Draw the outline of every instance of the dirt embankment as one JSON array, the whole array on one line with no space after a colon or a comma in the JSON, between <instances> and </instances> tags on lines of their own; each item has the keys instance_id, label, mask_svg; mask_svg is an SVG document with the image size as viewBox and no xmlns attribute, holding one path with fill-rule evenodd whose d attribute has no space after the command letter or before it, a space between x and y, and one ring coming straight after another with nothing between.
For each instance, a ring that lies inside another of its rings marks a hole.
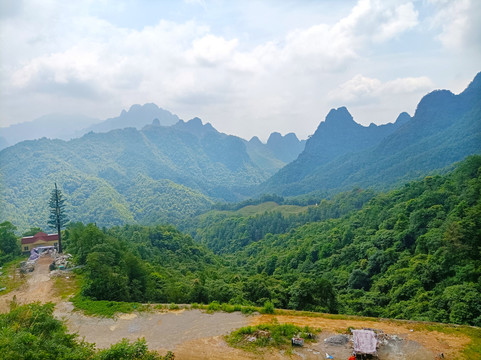
<instances>
[{"instance_id":1,"label":"dirt embankment","mask_svg":"<svg viewBox=\"0 0 481 360\"><path fill-rule=\"evenodd\" d=\"M49 266L52 262L52 258L47 255L39 258L33 272L27 275L27 282L18 289L10 292L4 295L0 296L0 312L4 313L9 311L11 302L14 298L18 304L25 304L35 302L39 302L43 303L52 302L56 303L61 299L55 297L53 289L53 281L51 281L49 274Z\"/></svg>"},{"instance_id":2,"label":"dirt embankment","mask_svg":"<svg viewBox=\"0 0 481 360\"><path fill-rule=\"evenodd\" d=\"M55 316L65 321L70 331L76 333L87 341L95 343L101 348L107 347L125 338L132 340L144 337L150 348L164 353L168 350L174 351L177 359L224 359L228 360L237 359L316 359L325 358L325 352L337 359L347 359L352 351L352 344L335 345L326 343L324 339L345 331L349 328L368 328L381 330L391 339L379 348L379 360L393 360L410 359L415 360L434 359L443 352L445 358L462 359L462 350L471 340L466 336L424 330L415 323L387 321L374 321L354 319L331 319L320 317L277 315L259 315L245 316L239 313L221 313L208 314L198 310L159 312L146 312L120 315L114 319L91 317L73 310L73 305L55 296L53 281L49 275L49 264L53 261L49 256L40 258L35 269L21 288L0 297L0 312L9 312L9 305L13 298L20 304L38 301L44 303L49 301L56 303ZM224 335L240 327L272 322L275 318L278 323L290 323L301 326L308 326L322 329L317 341L300 348L287 350L268 349L256 354L229 347L224 340Z\"/></svg>"}]
</instances>

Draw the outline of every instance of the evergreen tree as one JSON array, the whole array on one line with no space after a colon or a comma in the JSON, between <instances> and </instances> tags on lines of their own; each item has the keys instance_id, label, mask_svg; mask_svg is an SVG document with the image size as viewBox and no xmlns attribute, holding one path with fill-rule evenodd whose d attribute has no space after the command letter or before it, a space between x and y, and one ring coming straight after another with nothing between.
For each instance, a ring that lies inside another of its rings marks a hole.
<instances>
[{"instance_id":1,"label":"evergreen tree","mask_svg":"<svg viewBox=\"0 0 481 360\"><path fill-rule=\"evenodd\" d=\"M49 204L50 210L50 214L48 224L51 227L57 229L58 235L58 249L59 253L62 253L61 234L61 228L65 226L69 221L68 217L65 212L65 200L60 189L59 191L55 182L55 189L51 191L51 196Z\"/></svg>"}]
</instances>

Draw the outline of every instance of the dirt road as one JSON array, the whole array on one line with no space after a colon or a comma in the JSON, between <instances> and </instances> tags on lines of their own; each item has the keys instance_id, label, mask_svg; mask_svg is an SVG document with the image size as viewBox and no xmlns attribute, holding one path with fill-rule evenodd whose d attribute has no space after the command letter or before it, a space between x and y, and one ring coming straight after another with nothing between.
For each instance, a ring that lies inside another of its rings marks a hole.
<instances>
[{"instance_id":1,"label":"dirt road","mask_svg":"<svg viewBox=\"0 0 481 360\"><path fill-rule=\"evenodd\" d=\"M53 259L47 255L39 258L34 271L27 275L27 280L25 284L17 290L12 291L4 295L0 296L0 313L9 312L11 301L15 298L18 304L25 304L38 301L42 303L51 302L57 303L60 300L54 296L53 287L53 283L50 278L49 273L49 266Z\"/></svg>"},{"instance_id":2,"label":"dirt road","mask_svg":"<svg viewBox=\"0 0 481 360\"><path fill-rule=\"evenodd\" d=\"M316 359L325 358L325 352L337 359L347 359L353 350L350 343L340 346L327 344L324 339L346 331L348 327L380 329L394 338L379 349L379 360L395 360L410 359L414 360L435 359L437 355L443 353L448 358L462 358L461 351L471 340L467 337L416 329L416 323L402 323L390 321L378 321L335 319L317 317L274 315L258 315L246 316L239 313L226 313L218 312L209 314L196 310L183 310L164 312L146 312L120 315L114 319L87 316L80 312L73 311L73 305L54 296L53 281L49 276L48 266L52 261L50 257L42 257L24 286L17 290L0 297L0 312L9 311L9 304L15 295L17 302L21 304L37 301L44 303L51 301L57 304L54 313L56 317L65 321L69 330L89 342L96 343L97 347L104 348L125 338L132 340L144 337L150 348L163 353L169 350L173 351L178 359L224 359L228 360L237 359ZM323 329L317 341L302 348L287 352L275 349L266 350L261 353L252 353L229 347L222 336L243 326L272 322L274 318L280 323L291 323L302 326L308 326Z\"/></svg>"}]
</instances>

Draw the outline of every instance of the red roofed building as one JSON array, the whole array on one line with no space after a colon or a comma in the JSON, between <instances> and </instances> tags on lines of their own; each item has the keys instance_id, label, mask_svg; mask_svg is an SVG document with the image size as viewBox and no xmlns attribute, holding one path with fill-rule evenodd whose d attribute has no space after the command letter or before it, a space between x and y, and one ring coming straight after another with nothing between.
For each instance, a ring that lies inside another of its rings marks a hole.
<instances>
[{"instance_id":1,"label":"red roofed building","mask_svg":"<svg viewBox=\"0 0 481 360\"><path fill-rule=\"evenodd\" d=\"M53 246L58 247L58 234L48 234L43 232L39 232L33 236L29 236L21 238L21 246L23 252L30 252L34 248L41 246Z\"/></svg>"}]
</instances>

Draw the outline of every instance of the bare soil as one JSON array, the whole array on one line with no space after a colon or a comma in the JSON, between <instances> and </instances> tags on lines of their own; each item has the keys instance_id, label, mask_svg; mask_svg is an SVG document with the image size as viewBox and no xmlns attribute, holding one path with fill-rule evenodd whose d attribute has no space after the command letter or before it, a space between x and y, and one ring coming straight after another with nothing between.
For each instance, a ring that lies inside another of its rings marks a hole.
<instances>
[{"instance_id":1,"label":"bare soil","mask_svg":"<svg viewBox=\"0 0 481 360\"><path fill-rule=\"evenodd\" d=\"M50 281L49 270L49 266L53 260L49 255L41 256L38 260L34 271L27 275L27 282L19 288L4 295L0 296L0 313L9 312L11 302L14 298L19 305L35 302L45 303L50 302L58 303L59 299L54 295L53 286L53 281Z\"/></svg>"},{"instance_id":2,"label":"bare soil","mask_svg":"<svg viewBox=\"0 0 481 360\"><path fill-rule=\"evenodd\" d=\"M346 359L352 354L352 342L342 345L329 345L323 340L333 335L347 332L348 327L359 329L366 328L381 330L390 338L378 349L379 360L395 360L410 359L414 360L435 359L442 353L446 359L463 359L462 351L471 340L466 336L428 331L412 322L377 321L282 315L256 315L246 316L239 313L225 313L219 312L208 314L198 310L156 311L120 315L113 319L87 316L80 312L74 311L71 303L56 296L53 285L54 281L49 276L49 265L53 260L47 256L40 258L34 271L28 275L28 280L22 287L0 297L0 312L8 312L10 303L14 297L19 305L37 301L42 303L51 302L56 303L54 315L66 322L69 331L77 333L82 338L100 348L108 347L124 338L135 340L142 337L146 339L149 348L164 353L169 350L174 352L177 360L188 359L240 360L261 359L271 360L280 359L322 359L328 353L336 359ZM223 336L234 330L246 326L272 322L274 318L280 323L290 323L300 326L307 326L323 329L315 343L306 344L303 348L287 349L265 349L255 353L233 348L227 345Z\"/></svg>"}]
</instances>

